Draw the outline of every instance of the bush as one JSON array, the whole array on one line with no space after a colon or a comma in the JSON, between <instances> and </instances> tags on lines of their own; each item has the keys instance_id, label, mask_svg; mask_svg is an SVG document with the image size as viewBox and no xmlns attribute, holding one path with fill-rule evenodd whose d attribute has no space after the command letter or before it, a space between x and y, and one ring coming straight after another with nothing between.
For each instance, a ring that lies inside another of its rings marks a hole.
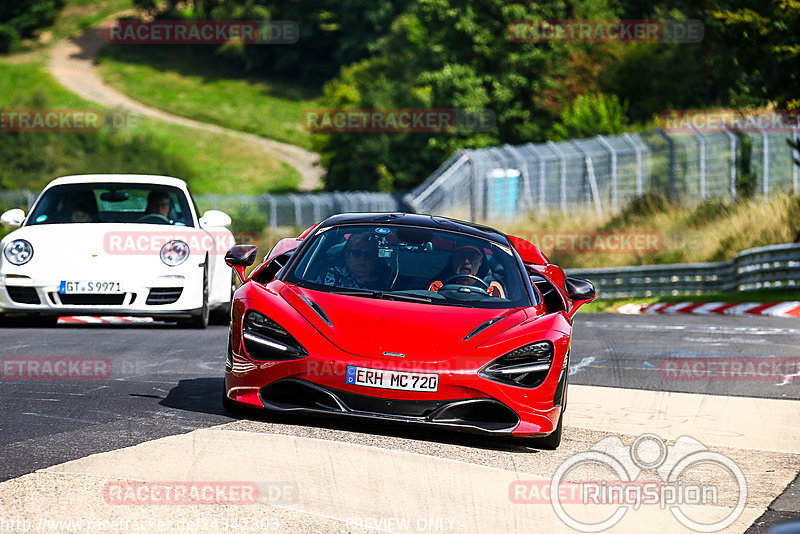
<instances>
[{"instance_id":1,"label":"bush","mask_svg":"<svg viewBox=\"0 0 800 534\"><path fill-rule=\"evenodd\" d=\"M586 93L578 96L562 113L559 120L549 132L548 137L554 140L562 140L591 137L598 135L610 135L623 133L627 124L627 103L621 103L616 95L607 96L600 94L592 94Z\"/></svg>"},{"instance_id":2,"label":"bush","mask_svg":"<svg viewBox=\"0 0 800 534\"><path fill-rule=\"evenodd\" d=\"M35 30L52 25L64 5L64 0L13 0L0 3L0 53L6 53L12 49L15 41L20 37L31 37Z\"/></svg>"},{"instance_id":3,"label":"bush","mask_svg":"<svg viewBox=\"0 0 800 534\"><path fill-rule=\"evenodd\" d=\"M4 54L10 52L16 47L19 40L19 36L16 30L11 26L4 24L0 24L0 54Z\"/></svg>"},{"instance_id":4,"label":"bush","mask_svg":"<svg viewBox=\"0 0 800 534\"><path fill-rule=\"evenodd\" d=\"M56 176L96 172L154 173L186 177L192 173L180 155L166 153L158 142L144 135L102 130L95 132L3 132L0 147L0 189L40 189ZM13 98L11 107L22 109L43 109L54 107L47 96L42 91L35 91L30 96Z\"/></svg>"},{"instance_id":5,"label":"bush","mask_svg":"<svg viewBox=\"0 0 800 534\"><path fill-rule=\"evenodd\" d=\"M757 189L757 175L752 169L751 165L752 153L752 143L749 137L745 134L740 132L735 132L738 139L739 152L736 156L736 165L737 169L736 180L737 199L745 200L753 197Z\"/></svg>"}]
</instances>

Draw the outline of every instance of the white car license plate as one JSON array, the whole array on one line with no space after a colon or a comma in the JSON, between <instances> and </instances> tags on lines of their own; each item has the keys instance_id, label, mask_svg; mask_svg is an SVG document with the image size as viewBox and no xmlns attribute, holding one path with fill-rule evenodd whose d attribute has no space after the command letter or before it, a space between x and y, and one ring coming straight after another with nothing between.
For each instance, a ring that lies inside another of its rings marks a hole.
<instances>
[{"instance_id":1,"label":"white car license plate","mask_svg":"<svg viewBox=\"0 0 800 534\"><path fill-rule=\"evenodd\" d=\"M61 281L59 292L61 294L118 294L123 293L121 286L121 282L115 281Z\"/></svg>"},{"instance_id":2,"label":"white car license plate","mask_svg":"<svg viewBox=\"0 0 800 534\"><path fill-rule=\"evenodd\" d=\"M438 375L436 374L391 371L387 370L366 368L354 366L347 366L346 383L351 384L378 388L410 391L433 392L438 391Z\"/></svg>"}]
</instances>

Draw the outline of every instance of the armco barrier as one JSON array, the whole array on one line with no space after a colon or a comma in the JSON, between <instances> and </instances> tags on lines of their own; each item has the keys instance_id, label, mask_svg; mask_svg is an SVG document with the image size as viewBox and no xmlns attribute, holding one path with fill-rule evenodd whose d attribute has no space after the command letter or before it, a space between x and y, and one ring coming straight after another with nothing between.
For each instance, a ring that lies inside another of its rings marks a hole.
<instances>
[{"instance_id":1,"label":"armco barrier","mask_svg":"<svg viewBox=\"0 0 800 534\"><path fill-rule=\"evenodd\" d=\"M750 249L742 252L729 262L725 262L591 269L567 269L568 275L591 280L595 285L600 299L621 299L631 297L646 297L692 295L725 291L752 291L766 289L783 289L800 290L800 244L782 244Z\"/></svg>"}]
</instances>

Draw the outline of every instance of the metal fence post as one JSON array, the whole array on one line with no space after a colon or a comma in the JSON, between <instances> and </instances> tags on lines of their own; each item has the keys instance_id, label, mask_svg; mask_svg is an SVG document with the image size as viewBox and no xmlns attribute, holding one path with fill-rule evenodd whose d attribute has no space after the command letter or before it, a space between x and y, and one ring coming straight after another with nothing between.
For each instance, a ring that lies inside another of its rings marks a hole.
<instances>
[{"instance_id":1,"label":"metal fence post","mask_svg":"<svg viewBox=\"0 0 800 534\"><path fill-rule=\"evenodd\" d=\"M675 147L674 140L668 136L666 132L660 128L656 128L656 132L667 142L669 151L669 184L668 195L670 200L674 200L675 196Z\"/></svg>"},{"instance_id":2,"label":"metal fence post","mask_svg":"<svg viewBox=\"0 0 800 534\"><path fill-rule=\"evenodd\" d=\"M643 164L641 147L637 144L632 136L628 133L624 133L623 137L634 149L636 160L636 188L637 196L643 196Z\"/></svg>"},{"instance_id":3,"label":"metal fence post","mask_svg":"<svg viewBox=\"0 0 800 534\"><path fill-rule=\"evenodd\" d=\"M32 191L28 190L24 190L24 194L26 199L27 207L27 211L29 212L33 205L36 199L36 196Z\"/></svg>"},{"instance_id":4,"label":"metal fence post","mask_svg":"<svg viewBox=\"0 0 800 534\"><path fill-rule=\"evenodd\" d=\"M466 150L466 156L470 163L470 176L469 180L470 194L470 219L472 222L476 222L478 218L478 205L479 199L476 164L473 160L471 150Z\"/></svg>"},{"instance_id":5,"label":"metal fence post","mask_svg":"<svg viewBox=\"0 0 800 534\"><path fill-rule=\"evenodd\" d=\"M601 135L599 135L595 138L611 153L611 166L612 188L612 208L615 212L618 207L618 165L617 154L612 145Z\"/></svg>"},{"instance_id":6,"label":"metal fence post","mask_svg":"<svg viewBox=\"0 0 800 534\"><path fill-rule=\"evenodd\" d=\"M769 140L767 132L759 125L757 121L753 121L754 125L758 129L762 136L762 147L763 185L763 195L768 198L769 195L770 174L769 163Z\"/></svg>"},{"instance_id":7,"label":"metal fence post","mask_svg":"<svg viewBox=\"0 0 800 534\"><path fill-rule=\"evenodd\" d=\"M562 211L566 213L567 209L566 196L566 155L558 148L557 144L552 141L548 141L547 144L558 156L560 160L560 206Z\"/></svg>"},{"instance_id":8,"label":"metal fence post","mask_svg":"<svg viewBox=\"0 0 800 534\"><path fill-rule=\"evenodd\" d=\"M701 197L704 201L706 198L706 141L705 137L694 125L690 124L689 127L694 132L698 139L700 152L700 181Z\"/></svg>"},{"instance_id":9,"label":"metal fence post","mask_svg":"<svg viewBox=\"0 0 800 534\"><path fill-rule=\"evenodd\" d=\"M538 204L540 212L544 213L547 209L546 202L546 163L544 158L533 143L529 143L529 147L538 160Z\"/></svg>"},{"instance_id":10,"label":"metal fence post","mask_svg":"<svg viewBox=\"0 0 800 534\"><path fill-rule=\"evenodd\" d=\"M271 228L275 228L278 226L277 221L277 201L275 197L269 194L268 198L268 202L270 206L269 223Z\"/></svg>"},{"instance_id":11,"label":"metal fence post","mask_svg":"<svg viewBox=\"0 0 800 534\"><path fill-rule=\"evenodd\" d=\"M723 121L719 123L728 136L730 140L731 161L730 168L730 181L731 179L730 187L731 195L733 200L737 200L737 188L736 184L737 172L736 162L737 142L736 137Z\"/></svg>"},{"instance_id":12,"label":"metal fence post","mask_svg":"<svg viewBox=\"0 0 800 534\"><path fill-rule=\"evenodd\" d=\"M791 150L792 174L793 192L796 194L800 192L800 150ZM796 125L793 129L793 141L797 147L800 142L800 129Z\"/></svg>"},{"instance_id":13,"label":"metal fence post","mask_svg":"<svg viewBox=\"0 0 800 534\"><path fill-rule=\"evenodd\" d=\"M599 196L599 192L593 167L593 161L587 152L582 149L575 139L571 141L571 142L578 152L582 154L584 158L584 164L586 175L588 178L593 204L598 215L603 215L603 210Z\"/></svg>"}]
</instances>

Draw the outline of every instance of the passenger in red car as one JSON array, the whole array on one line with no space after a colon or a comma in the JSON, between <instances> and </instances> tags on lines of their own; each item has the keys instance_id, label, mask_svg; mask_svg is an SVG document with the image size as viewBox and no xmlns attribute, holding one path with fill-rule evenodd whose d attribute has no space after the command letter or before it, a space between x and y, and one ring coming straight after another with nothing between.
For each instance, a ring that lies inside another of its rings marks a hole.
<instances>
[{"instance_id":1,"label":"passenger in red car","mask_svg":"<svg viewBox=\"0 0 800 534\"><path fill-rule=\"evenodd\" d=\"M486 273L481 276L479 271L483 262L483 255L477 247L467 245L459 247L454 250L448 263L444 270L437 275L434 282L429 286L429 290L436 291L442 287L443 283L449 279L457 280L459 284L474 286L481 286L476 280L472 280L468 277L475 277L485 281ZM500 283L495 280L486 283L489 295L496 297L505 297L505 293ZM462 278L454 278L459 274L464 275Z\"/></svg>"}]
</instances>

